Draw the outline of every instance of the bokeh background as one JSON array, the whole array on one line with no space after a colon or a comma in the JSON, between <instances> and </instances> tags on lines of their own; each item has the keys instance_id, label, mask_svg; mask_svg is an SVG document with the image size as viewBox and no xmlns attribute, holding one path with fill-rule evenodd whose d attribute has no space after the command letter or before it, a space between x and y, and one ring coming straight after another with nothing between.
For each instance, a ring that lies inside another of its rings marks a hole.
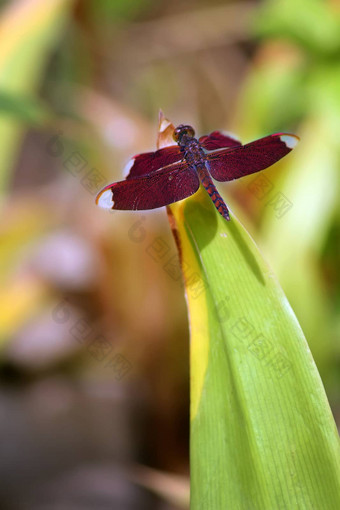
<instances>
[{"instance_id":1,"label":"bokeh background","mask_svg":"<svg viewBox=\"0 0 340 510\"><path fill-rule=\"evenodd\" d=\"M208 1L110 0L14 0L0 3L0 255L0 338L1 342L0 389L0 500L3 509L172 509L188 507L189 454L188 447L189 409L188 321L177 256L164 208L150 213L116 212L112 215L94 206L95 193L110 181L120 180L129 156L155 148L159 108L176 124L191 123L200 135L218 129L231 131L247 142L275 131L294 132L302 138L299 148L265 173L218 186L228 204L252 235L278 277L307 337L336 419L340 421L339 371L340 303L340 220L339 197L340 159L340 6L337 0Z\"/></svg>"}]
</instances>

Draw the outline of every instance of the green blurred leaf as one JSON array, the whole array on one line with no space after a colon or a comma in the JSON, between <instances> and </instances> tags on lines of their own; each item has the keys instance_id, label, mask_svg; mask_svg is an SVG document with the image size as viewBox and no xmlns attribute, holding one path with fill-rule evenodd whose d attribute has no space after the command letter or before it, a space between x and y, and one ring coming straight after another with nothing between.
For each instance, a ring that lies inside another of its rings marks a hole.
<instances>
[{"instance_id":1,"label":"green blurred leaf","mask_svg":"<svg viewBox=\"0 0 340 510\"><path fill-rule=\"evenodd\" d=\"M41 126L51 118L51 115L47 108L38 101L34 99L0 91L0 118L6 115L13 117L28 124L39 126Z\"/></svg>"},{"instance_id":2,"label":"green blurred leaf","mask_svg":"<svg viewBox=\"0 0 340 510\"><path fill-rule=\"evenodd\" d=\"M72 0L30 0L15 0L0 12L0 29L2 41L0 48L0 90L18 97L30 97L40 81L46 61L63 27L67 11L72 5ZM0 120L0 189L4 188L9 180L8 174L13 164L22 134L22 126L18 121L4 116Z\"/></svg>"},{"instance_id":3,"label":"green blurred leaf","mask_svg":"<svg viewBox=\"0 0 340 510\"><path fill-rule=\"evenodd\" d=\"M97 18L97 22L104 22L122 19L127 20L132 20L140 14L146 11L151 3L150 0L144 0L142 3L138 0L115 0L114 2L111 0L91 0L88 5L91 14Z\"/></svg>"},{"instance_id":4,"label":"green blurred leaf","mask_svg":"<svg viewBox=\"0 0 340 510\"><path fill-rule=\"evenodd\" d=\"M0 258L0 281L4 284L11 279L19 262L23 260L38 238L48 231L50 216L46 213L46 209L38 202L34 203L28 199L21 198L17 203L14 201L3 208L3 217L7 219L0 224L0 239L1 243Z\"/></svg>"},{"instance_id":5,"label":"green blurred leaf","mask_svg":"<svg viewBox=\"0 0 340 510\"><path fill-rule=\"evenodd\" d=\"M295 125L304 115L309 105L309 97L306 93L306 83L309 77L304 67L297 70L294 66L284 65L280 57L275 60L265 61L261 67L254 68L244 86L239 108L238 116L240 120L238 130L245 139L253 139L271 132L289 131L290 126Z\"/></svg>"},{"instance_id":6,"label":"green blurred leaf","mask_svg":"<svg viewBox=\"0 0 340 510\"><path fill-rule=\"evenodd\" d=\"M284 38L296 43L313 53L323 55L339 55L340 49L340 16L339 11L335 5L333 10L330 3L323 0L267 0L257 14L255 20L255 30L257 34L269 38Z\"/></svg>"}]
</instances>

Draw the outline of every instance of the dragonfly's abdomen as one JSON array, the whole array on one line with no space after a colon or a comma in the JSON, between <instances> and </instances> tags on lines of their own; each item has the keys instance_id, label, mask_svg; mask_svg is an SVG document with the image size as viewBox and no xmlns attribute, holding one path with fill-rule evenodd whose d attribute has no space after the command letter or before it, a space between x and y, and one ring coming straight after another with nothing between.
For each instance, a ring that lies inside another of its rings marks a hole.
<instances>
[{"instance_id":1,"label":"dragonfly's abdomen","mask_svg":"<svg viewBox=\"0 0 340 510\"><path fill-rule=\"evenodd\" d=\"M229 212L227 207L223 199L216 188L207 170L204 165L198 165L196 168L201 182L214 204L219 213L227 220L230 220Z\"/></svg>"}]
</instances>

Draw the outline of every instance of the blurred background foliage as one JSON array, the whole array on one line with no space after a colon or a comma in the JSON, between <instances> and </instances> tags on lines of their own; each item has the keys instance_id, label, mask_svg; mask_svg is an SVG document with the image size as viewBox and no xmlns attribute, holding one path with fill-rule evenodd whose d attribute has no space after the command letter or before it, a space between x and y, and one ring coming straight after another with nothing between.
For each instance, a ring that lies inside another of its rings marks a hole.
<instances>
[{"instance_id":1,"label":"blurred background foliage","mask_svg":"<svg viewBox=\"0 0 340 510\"><path fill-rule=\"evenodd\" d=\"M154 149L159 108L175 123L191 123L201 135L219 128L234 132L245 142L275 131L290 131L301 136L301 144L291 155L265 173L219 187L229 205L251 233L278 276L307 337L336 418L339 424L340 242L339 180L340 174L340 5L336 0L209 1L101 0L14 0L0 3L0 188L1 220L0 299L1 387L0 391L1 493L4 508L61 508L186 508L188 491L188 427L189 405L188 347L189 337L185 303L176 252L164 210L141 214L127 212L107 214L93 204L97 190L108 182L121 179L123 166L131 155Z\"/></svg>"}]
</instances>

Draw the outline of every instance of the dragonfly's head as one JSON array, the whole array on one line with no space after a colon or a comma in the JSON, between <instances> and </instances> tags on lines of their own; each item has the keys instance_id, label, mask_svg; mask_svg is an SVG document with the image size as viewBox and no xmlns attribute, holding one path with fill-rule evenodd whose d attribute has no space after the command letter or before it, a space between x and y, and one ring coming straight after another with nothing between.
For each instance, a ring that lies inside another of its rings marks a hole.
<instances>
[{"instance_id":1,"label":"dragonfly's head","mask_svg":"<svg viewBox=\"0 0 340 510\"><path fill-rule=\"evenodd\" d=\"M181 144L181 142L183 138L184 135L185 139L192 138L195 136L195 132L193 128L191 126L187 125L179 125L174 131L173 135L173 139L177 142L175 143Z\"/></svg>"}]
</instances>

